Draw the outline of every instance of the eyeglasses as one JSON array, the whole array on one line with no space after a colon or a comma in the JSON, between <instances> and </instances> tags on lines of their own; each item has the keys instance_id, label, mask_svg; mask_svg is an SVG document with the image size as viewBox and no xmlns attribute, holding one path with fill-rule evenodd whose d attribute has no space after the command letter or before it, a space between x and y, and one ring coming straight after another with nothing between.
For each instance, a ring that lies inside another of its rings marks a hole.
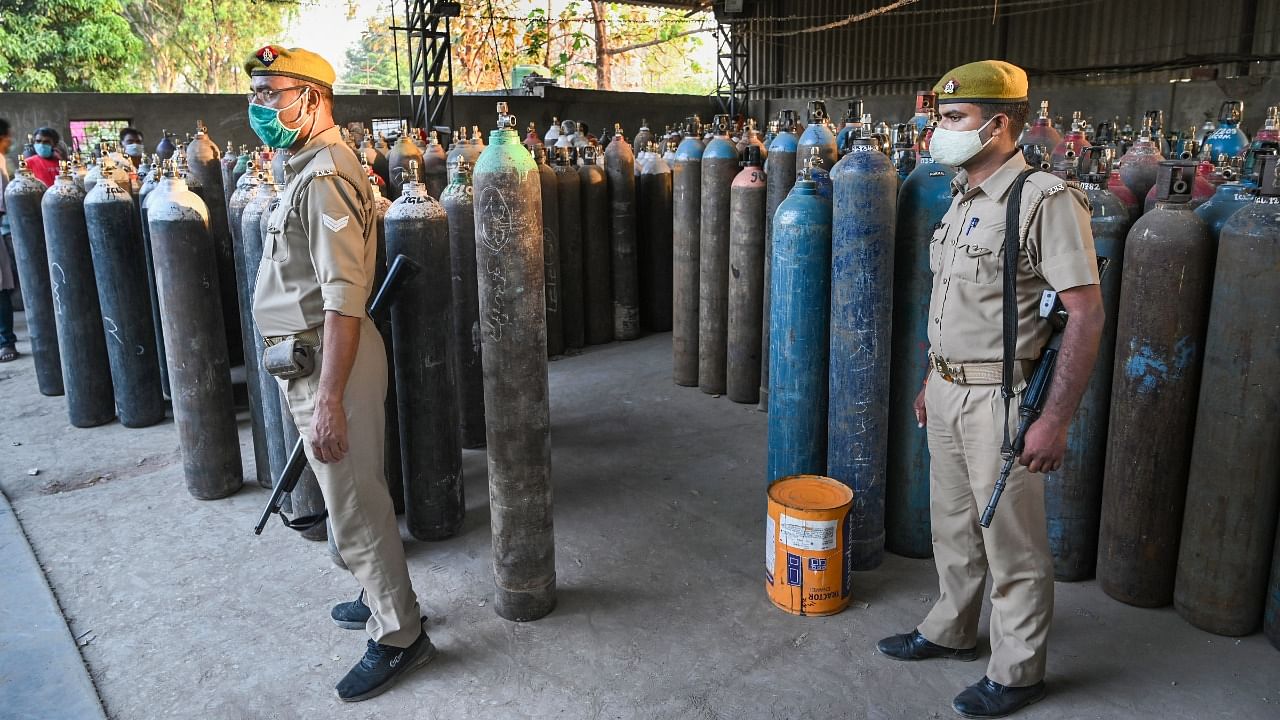
<instances>
[{"instance_id":1,"label":"eyeglasses","mask_svg":"<svg viewBox=\"0 0 1280 720\"><path fill-rule=\"evenodd\" d=\"M246 95L247 100L252 104L256 99L261 104L271 104L282 93L292 90L309 88L305 85L296 85L283 88L275 89L265 88L253 91Z\"/></svg>"}]
</instances>

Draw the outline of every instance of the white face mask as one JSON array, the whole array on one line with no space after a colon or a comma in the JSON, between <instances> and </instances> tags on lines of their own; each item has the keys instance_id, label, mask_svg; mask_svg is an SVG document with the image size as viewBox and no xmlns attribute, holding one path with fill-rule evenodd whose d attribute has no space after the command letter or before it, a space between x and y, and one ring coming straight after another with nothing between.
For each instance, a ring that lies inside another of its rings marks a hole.
<instances>
[{"instance_id":1,"label":"white face mask","mask_svg":"<svg viewBox=\"0 0 1280 720\"><path fill-rule=\"evenodd\" d=\"M983 142L979 133L989 125L995 116L994 116L976 130L958 131L938 127L933 130L929 145L930 155L936 162L957 167L961 166L975 156L993 140L994 136Z\"/></svg>"}]
</instances>

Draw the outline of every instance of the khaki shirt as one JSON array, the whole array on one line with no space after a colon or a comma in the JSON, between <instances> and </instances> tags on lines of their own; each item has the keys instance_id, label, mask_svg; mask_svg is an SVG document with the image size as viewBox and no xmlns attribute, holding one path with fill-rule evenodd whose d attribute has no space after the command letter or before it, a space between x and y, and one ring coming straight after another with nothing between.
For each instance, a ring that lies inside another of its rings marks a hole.
<instances>
[{"instance_id":1,"label":"khaki shirt","mask_svg":"<svg viewBox=\"0 0 1280 720\"><path fill-rule=\"evenodd\" d=\"M1003 249L1006 221L1006 199L1018 174L1029 167L1019 151L979 186L968 187L966 171L960 170L952 182L954 196L951 205L934 234L929 247L933 286L929 309L928 336L932 352L953 363L999 362L1003 355ZM1038 314L1043 289L1062 290L1100 282L1090 224L1091 210L1086 194L1075 185L1040 171L1027 178L1021 201L1021 248L1018 261L1017 298L1019 317L1016 360L1036 360L1052 329Z\"/></svg>"},{"instance_id":2,"label":"khaki shirt","mask_svg":"<svg viewBox=\"0 0 1280 720\"><path fill-rule=\"evenodd\" d=\"M373 282L377 250L374 205L370 187L358 159L342 140L339 130L334 126L314 137L286 162L287 185L271 211L254 293L253 311L260 333L266 337L295 334L323 324L325 311L331 310L347 316L364 317Z\"/></svg>"}]
</instances>

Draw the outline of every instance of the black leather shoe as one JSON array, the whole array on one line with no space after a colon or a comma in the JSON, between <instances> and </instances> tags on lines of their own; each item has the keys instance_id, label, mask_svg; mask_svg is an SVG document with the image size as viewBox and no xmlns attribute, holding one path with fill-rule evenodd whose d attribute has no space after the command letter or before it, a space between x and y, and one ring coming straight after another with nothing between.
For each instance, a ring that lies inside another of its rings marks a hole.
<instances>
[{"instance_id":1,"label":"black leather shoe","mask_svg":"<svg viewBox=\"0 0 1280 720\"><path fill-rule=\"evenodd\" d=\"M961 649L948 648L931 642L922 636L916 629L909 633L891 636L880 641L876 646L879 652L893 659L904 661L912 661L939 658L952 659L962 661L972 661L978 658L977 648Z\"/></svg>"},{"instance_id":2,"label":"black leather shoe","mask_svg":"<svg viewBox=\"0 0 1280 720\"><path fill-rule=\"evenodd\" d=\"M363 589L357 599L353 601L335 605L331 611L331 617L335 624L344 629L362 630L366 628L367 621L371 618L371 609L363 602L364 592Z\"/></svg>"},{"instance_id":3,"label":"black leather shoe","mask_svg":"<svg viewBox=\"0 0 1280 720\"><path fill-rule=\"evenodd\" d=\"M377 696L389 689L400 677L429 662L436 656L437 651L424 630L416 641L406 648L383 645L369 639L365 655L335 687L339 699L344 702L358 702Z\"/></svg>"},{"instance_id":4,"label":"black leather shoe","mask_svg":"<svg viewBox=\"0 0 1280 720\"><path fill-rule=\"evenodd\" d=\"M1041 681L1033 685L1017 687L1001 685L984 676L981 680L967 688L957 696L953 702L953 709L964 718L1003 718L1042 699L1045 695L1045 683Z\"/></svg>"}]
</instances>

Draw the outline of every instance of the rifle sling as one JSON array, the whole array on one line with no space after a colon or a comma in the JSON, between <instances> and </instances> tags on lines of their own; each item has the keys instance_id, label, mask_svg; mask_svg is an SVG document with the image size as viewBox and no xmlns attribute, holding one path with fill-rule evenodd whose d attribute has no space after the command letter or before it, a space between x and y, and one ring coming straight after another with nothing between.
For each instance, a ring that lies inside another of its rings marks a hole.
<instances>
[{"instance_id":1,"label":"rifle sling","mask_svg":"<svg viewBox=\"0 0 1280 720\"><path fill-rule=\"evenodd\" d=\"M1006 460L1013 456L1015 450L1009 434L1010 405L1013 397L1013 381L1019 317L1016 292L1016 280L1020 250L1020 214L1023 189L1027 178L1036 172L1036 168L1027 168L1020 173L1012 186L1006 207L1006 225L1003 246L1003 349L1001 391L1004 407L1004 433L1001 454Z\"/></svg>"}]
</instances>

